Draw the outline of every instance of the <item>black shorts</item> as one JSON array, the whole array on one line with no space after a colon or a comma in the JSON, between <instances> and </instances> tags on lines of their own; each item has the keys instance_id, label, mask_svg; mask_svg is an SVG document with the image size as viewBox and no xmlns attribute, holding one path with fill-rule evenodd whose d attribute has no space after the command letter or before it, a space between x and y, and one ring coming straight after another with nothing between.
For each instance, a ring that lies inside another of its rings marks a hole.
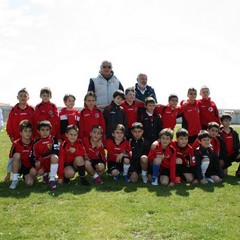
<instances>
[{"instance_id":1,"label":"black shorts","mask_svg":"<svg viewBox=\"0 0 240 240\"><path fill-rule=\"evenodd\" d=\"M238 155L239 154L234 154L228 157L224 160L224 167L223 168L225 169L231 166L233 162L239 162L240 160L238 159L236 159Z\"/></svg>"},{"instance_id":2,"label":"black shorts","mask_svg":"<svg viewBox=\"0 0 240 240\"><path fill-rule=\"evenodd\" d=\"M193 173L193 171L192 167L188 167L185 165L183 165L182 168L182 173L180 174L189 173Z\"/></svg>"},{"instance_id":3,"label":"black shorts","mask_svg":"<svg viewBox=\"0 0 240 240\"><path fill-rule=\"evenodd\" d=\"M72 163L66 162L68 163L64 163L64 168L70 166L75 170L75 172L79 171L74 167L73 161Z\"/></svg>"},{"instance_id":4,"label":"black shorts","mask_svg":"<svg viewBox=\"0 0 240 240\"><path fill-rule=\"evenodd\" d=\"M169 169L164 167L160 167L160 176L164 176L162 175L170 177L170 170Z\"/></svg>"},{"instance_id":5,"label":"black shorts","mask_svg":"<svg viewBox=\"0 0 240 240\"><path fill-rule=\"evenodd\" d=\"M96 170L96 165L101 164L103 164L105 167L105 162L101 159L99 160L89 160L89 161L91 164L94 170Z\"/></svg>"},{"instance_id":6,"label":"black shorts","mask_svg":"<svg viewBox=\"0 0 240 240\"><path fill-rule=\"evenodd\" d=\"M131 159L129 171L130 173L135 172L137 172L139 174L141 173L141 169L140 158L135 158L137 159Z\"/></svg>"},{"instance_id":7,"label":"black shorts","mask_svg":"<svg viewBox=\"0 0 240 240\"><path fill-rule=\"evenodd\" d=\"M112 162L110 160L107 164L108 168L107 172L110 173L114 170L116 169L120 172L124 171L123 170L123 163L121 162Z\"/></svg>"},{"instance_id":8,"label":"black shorts","mask_svg":"<svg viewBox=\"0 0 240 240\"><path fill-rule=\"evenodd\" d=\"M30 170L31 169L22 164L20 169L18 173L20 174L18 175L23 175L24 176L28 174L29 174Z\"/></svg>"}]
</instances>

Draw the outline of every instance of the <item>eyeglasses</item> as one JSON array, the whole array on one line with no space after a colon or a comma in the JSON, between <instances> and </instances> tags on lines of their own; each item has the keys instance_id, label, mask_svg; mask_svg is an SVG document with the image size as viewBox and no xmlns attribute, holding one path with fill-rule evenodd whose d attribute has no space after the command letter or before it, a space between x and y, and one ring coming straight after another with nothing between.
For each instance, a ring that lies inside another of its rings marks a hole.
<instances>
[{"instance_id":1,"label":"eyeglasses","mask_svg":"<svg viewBox=\"0 0 240 240\"><path fill-rule=\"evenodd\" d=\"M109 65L103 65L102 68L107 68L111 69L113 67Z\"/></svg>"}]
</instances>

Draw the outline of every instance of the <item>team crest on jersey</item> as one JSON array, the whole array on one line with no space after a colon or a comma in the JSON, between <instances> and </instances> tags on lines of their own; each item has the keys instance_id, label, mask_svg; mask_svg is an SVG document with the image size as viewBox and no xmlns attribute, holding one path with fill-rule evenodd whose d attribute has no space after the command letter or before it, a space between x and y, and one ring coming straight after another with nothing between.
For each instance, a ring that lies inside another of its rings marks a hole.
<instances>
[{"instance_id":1,"label":"team crest on jersey","mask_svg":"<svg viewBox=\"0 0 240 240\"><path fill-rule=\"evenodd\" d=\"M209 112L213 112L213 108L211 107L208 108Z\"/></svg>"},{"instance_id":2,"label":"team crest on jersey","mask_svg":"<svg viewBox=\"0 0 240 240\"><path fill-rule=\"evenodd\" d=\"M54 117L53 111L51 110L50 109L49 114L51 117Z\"/></svg>"},{"instance_id":3,"label":"team crest on jersey","mask_svg":"<svg viewBox=\"0 0 240 240\"><path fill-rule=\"evenodd\" d=\"M101 155L100 154L99 151L95 152L96 157L97 156Z\"/></svg>"},{"instance_id":4,"label":"team crest on jersey","mask_svg":"<svg viewBox=\"0 0 240 240\"><path fill-rule=\"evenodd\" d=\"M95 116L95 118L99 118L99 113L96 113Z\"/></svg>"},{"instance_id":5,"label":"team crest on jersey","mask_svg":"<svg viewBox=\"0 0 240 240\"><path fill-rule=\"evenodd\" d=\"M50 143L46 145L48 146L47 147L51 150L52 148L52 144Z\"/></svg>"}]
</instances>

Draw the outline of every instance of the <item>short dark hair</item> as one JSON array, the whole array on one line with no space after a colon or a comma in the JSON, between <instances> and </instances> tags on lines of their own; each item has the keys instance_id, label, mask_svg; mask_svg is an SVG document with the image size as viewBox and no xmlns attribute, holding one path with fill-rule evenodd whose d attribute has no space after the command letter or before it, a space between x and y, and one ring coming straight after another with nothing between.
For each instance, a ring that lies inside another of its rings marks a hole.
<instances>
[{"instance_id":1,"label":"short dark hair","mask_svg":"<svg viewBox=\"0 0 240 240\"><path fill-rule=\"evenodd\" d=\"M117 98L115 97L119 96L123 99L125 99L125 96L123 91L119 89L115 91L113 95L113 98Z\"/></svg>"},{"instance_id":2,"label":"short dark hair","mask_svg":"<svg viewBox=\"0 0 240 240\"><path fill-rule=\"evenodd\" d=\"M52 92L50 88L49 87L45 87L41 89L40 92L40 98L41 96L41 95L45 93L50 95L51 96L52 96Z\"/></svg>"},{"instance_id":3,"label":"short dark hair","mask_svg":"<svg viewBox=\"0 0 240 240\"><path fill-rule=\"evenodd\" d=\"M37 130L40 130L41 127L50 127L48 128L52 129L52 125L51 125L50 121L46 120L42 120L44 121L39 121L37 125Z\"/></svg>"},{"instance_id":4,"label":"short dark hair","mask_svg":"<svg viewBox=\"0 0 240 240\"><path fill-rule=\"evenodd\" d=\"M170 94L168 98L168 102L169 101L174 98L177 98L178 100L178 96L175 94Z\"/></svg>"},{"instance_id":5,"label":"short dark hair","mask_svg":"<svg viewBox=\"0 0 240 240\"><path fill-rule=\"evenodd\" d=\"M134 122L131 127L131 130L138 129L139 129L143 130L144 128L143 129L143 124L140 122Z\"/></svg>"},{"instance_id":6,"label":"short dark hair","mask_svg":"<svg viewBox=\"0 0 240 240\"><path fill-rule=\"evenodd\" d=\"M159 138L161 138L163 135L168 136L172 139L171 140L173 139L173 130L169 128L165 128L161 130L159 134Z\"/></svg>"},{"instance_id":7,"label":"short dark hair","mask_svg":"<svg viewBox=\"0 0 240 240\"><path fill-rule=\"evenodd\" d=\"M22 120L19 125L19 130L21 133L24 129L29 128L32 130L33 130L33 126L29 120Z\"/></svg>"},{"instance_id":8,"label":"short dark hair","mask_svg":"<svg viewBox=\"0 0 240 240\"><path fill-rule=\"evenodd\" d=\"M188 137L188 132L185 128L181 128L177 130L176 135L177 138L182 137Z\"/></svg>"},{"instance_id":9,"label":"short dark hair","mask_svg":"<svg viewBox=\"0 0 240 240\"><path fill-rule=\"evenodd\" d=\"M156 100L152 97L148 96L150 97L145 98L145 102L144 100L145 105L150 104L148 103L152 103L156 104Z\"/></svg>"},{"instance_id":10,"label":"short dark hair","mask_svg":"<svg viewBox=\"0 0 240 240\"><path fill-rule=\"evenodd\" d=\"M125 95L126 95L130 92L134 92L135 94L135 90L134 87L130 87L125 90Z\"/></svg>"},{"instance_id":11,"label":"short dark hair","mask_svg":"<svg viewBox=\"0 0 240 240\"><path fill-rule=\"evenodd\" d=\"M29 94L26 88L23 88L18 91L18 95L20 95L20 93L26 93L28 96Z\"/></svg>"},{"instance_id":12,"label":"short dark hair","mask_svg":"<svg viewBox=\"0 0 240 240\"><path fill-rule=\"evenodd\" d=\"M103 129L102 126L98 125L93 125L91 129L92 132L94 129L98 129L102 132L100 133L103 133Z\"/></svg>"},{"instance_id":13,"label":"short dark hair","mask_svg":"<svg viewBox=\"0 0 240 240\"><path fill-rule=\"evenodd\" d=\"M198 140L202 140L204 138L210 138L211 140L211 136L210 133L206 130L200 130L200 132L198 134Z\"/></svg>"},{"instance_id":14,"label":"short dark hair","mask_svg":"<svg viewBox=\"0 0 240 240\"><path fill-rule=\"evenodd\" d=\"M189 94L192 90L193 91L197 93L197 90L195 88L191 87L192 88L189 88L187 93Z\"/></svg>"},{"instance_id":15,"label":"short dark hair","mask_svg":"<svg viewBox=\"0 0 240 240\"><path fill-rule=\"evenodd\" d=\"M71 130L75 130L75 131L79 132L79 130L77 126L73 124L69 124L71 125L68 125L65 132L67 133Z\"/></svg>"},{"instance_id":16,"label":"short dark hair","mask_svg":"<svg viewBox=\"0 0 240 240\"><path fill-rule=\"evenodd\" d=\"M226 120L224 119L232 121L232 118L230 114L223 114L220 118L221 122L223 122L223 120Z\"/></svg>"},{"instance_id":17,"label":"short dark hair","mask_svg":"<svg viewBox=\"0 0 240 240\"><path fill-rule=\"evenodd\" d=\"M214 127L218 129L220 128L219 124L216 122L209 122L208 125L207 129L209 130Z\"/></svg>"},{"instance_id":18,"label":"short dark hair","mask_svg":"<svg viewBox=\"0 0 240 240\"><path fill-rule=\"evenodd\" d=\"M120 124L116 124L113 128L113 131L112 132L116 131L114 130L119 130L123 132L124 133L125 133L125 129L124 125Z\"/></svg>"},{"instance_id":19,"label":"short dark hair","mask_svg":"<svg viewBox=\"0 0 240 240\"><path fill-rule=\"evenodd\" d=\"M71 97L75 100L76 100L76 97L74 95L70 94L65 94L63 98L64 103L65 102Z\"/></svg>"}]
</instances>

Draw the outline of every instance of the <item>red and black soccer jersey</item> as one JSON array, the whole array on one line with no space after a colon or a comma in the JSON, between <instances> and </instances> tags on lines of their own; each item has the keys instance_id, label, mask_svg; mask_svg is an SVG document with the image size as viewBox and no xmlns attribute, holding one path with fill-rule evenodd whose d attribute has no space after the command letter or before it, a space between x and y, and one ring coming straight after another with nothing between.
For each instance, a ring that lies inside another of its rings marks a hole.
<instances>
[{"instance_id":1,"label":"red and black soccer jersey","mask_svg":"<svg viewBox=\"0 0 240 240\"><path fill-rule=\"evenodd\" d=\"M32 166L31 161L30 163L30 158L32 147L33 142L31 142L28 144L24 144L21 139L17 139L19 140L15 140L12 145L11 148L9 156L9 158L13 158L13 156L15 153L19 153L21 157L21 160L20 158L22 165L23 165L27 168L31 168Z\"/></svg>"},{"instance_id":2,"label":"red and black soccer jersey","mask_svg":"<svg viewBox=\"0 0 240 240\"><path fill-rule=\"evenodd\" d=\"M80 129L79 133L79 137L82 139L89 136L89 134L91 131L93 126L95 125L99 125L102 127L103 131L103 136L105 136L105 131L106 127L105 126L105 122L103 114L99 109L95 106L93 110L90 110L86 105L83 110L80 113L80 120L79 129Z\"/></svg>"},{"instance_id":3,"label":"red and black soccer jersey","mask_svg":"<svg viewBox=\"0 0 240 240\"><path fill-rule=\"evenodd\" d=\"M55 104L51 103L50 101L48 102L47 103L42 101L42 102L36 105L35 110L34 118L35 132L35 136L39 136L39 134L37 132L37 123L41 121L46 120L50 121L52 128L51 134L52 136L56 136L57 138L61 137L59 135L59 117L58 110Z\"/></svg>"},{"instance_id":4,"label":"red and black soccer jersey","mask_svg":"<svg viewBox=\"0 0 240 240\"><path fill-rule=\"evenodd\" d=\"M14 140L16 140L20 138L21 136L20 137L19 125L22 120L29 120L33 125L34 112L34 108L31 106L27 104L25 108L23 109L19 108L19 104L16 104L12 109L9 115L6 127L6 130L10 138L14 138Z\"/></svg>"},{"instance_id":5,"label":"red and black soccer jersey","mask_svg":"<svg viewBox=\"0 0 240 240\"><path fill-rule=\"evenodd\" d=\"M107 160L110 162L116 162L116 158L118 154L122 153L127 154L130 159L131 155L131 147L128 141L124 139L120 144L116 144L114 140L115 139L110 138L106 140L106 146L105 146L107 150L108 154L107 155Z\"/></svg>"},{"instance_id":6,"label":"red and black soccer jersey","mask_svg":"<svg viewBox=\"0 0 240 240\"><path fill-rule=\"evenodd\" d=\"M150 151L148 155L148 160L150 164L152 164L154 159L158 156L156 155L164 155L164 158L162 159L161 166L165 168L169 169L170 173L170 181L173 182L175 181L176 173L176 151L170 144L166 149L162 149L161 143L159 141L155 149L150 149Z\"/></svg>"},{"instance_id":7,"label":"red and black soccer jersey","mask_svg":"<svg viewBox=\"0 0 240 240\"><path fill-rule=\"evenodd\" d=\"M97 147L93 147L90 141L90 137L85 137L83 140L83 144L85 148L87 157L92 160L104 160L102 161L106 162L105 153L104 147L102 143Z\"/></svg>"},{"instance_id":8,"label":"red and black soccer jersey","mask_svg":"<svg viewBox=\"0 0 240 240\"><path fill-rule=\"evenodd\" d=\"M159 133L162 129L162 122L161 115L155 112L150 116L146 111L145 109L144 112L139 115L139 123L140 121L143 125L144 130L143 137L151 144L156 140L158 139Z\"/></svg>"},{"instance_id":9,"label":"red and black soccer jersey","mask_svg":"<svg viewBox=\"0 0 240 240\"><path fill-rule=\"evenodd\" d=\"M178 158L182 159L182 163L187 167L194 166L196 164L195 161L194 152L192 147L191 147L188 143L186 147L182 148L178 146L178 144L176 140L173 140L171 143L171 145L175 148L176 152L176 158Z\"/></svg>"},{"instance_id":10,"label":"red and black soccer jersey","mask_svg":"<svg viewBox=\"0 0 240 240\"><path fill-rule=\"evenodd\" d=\"M239 152L235 150L237 149L237 148L235 149L234 146L235 145L234 142L235 142L234 137L233 129L228 133L226 133L222 128L221 132L220 132L223 138L224 143L225 141L225 146L227 154L228 158L229 157L235 154L235 151L237 152Z\"/></svg>"},{"instance_id":11,"label":"red and black soccer jersey","mask_svg":"<svg viewBox=\"0 0 240 240\"><path fill-rule=\"evenodd\" d=\"M183 106L183 100L180 104L184 109L183 113L181 114L182 118L182 127L188 130L189 136L189 137L197 135L202 128L200 120L200 112L199 108L198 103L196 100L194 104L193 104L188 101L187 100L187 104Z\"/></svg>"},{"instance_id":12,"label":"red and black soccer jersey","mask_svg":"<svg viewBox=\"0 0 240 240\"><path fill-rule=\"evenodd\" d=\"M155 108L156 112L162 116L162 128L169 128L173 130L176 124L176 120L179 116L179 115L183 113L183 108L179 106L172 110L169 104L166 106L162 105L158 106Z\"/></svg>"},{"instance_id":13,"label":"red and black soccer jersey","mask_svg":"<svg viewBox=\"0 0 240 240\"><path fill-rule=\"evenodd\" d=\"M66 140L66 134L65 136L66 129L68 125L74 125L79 126L80 118L80 113L76 108L69 110L66 108L62 108L59 114L60 124L60 129L61 139Z\"/></svg>"},{"instance_id":14,"label":"red and black soccer jersey","mask_svg":"<svg viewBox=\"0 0 240 240\"><path fill-rule=\"evenodd\" d=\"M212 100L211 102L211 98L207 98L209 99L202 99L198 100L199 107L200 111L200 119L202 126L202 128L207 129L208 123L213 122L218 122L216 123L220 124L219 112L217 107L215 103Z\"/></svg>"},{"instance_id":15,"label":"red and black soccer jersey","mask_svg":"<svg viewBox=\"0 0 240 240\"><path fill-rule=\"evenodd\" d=\"M56 137L49 136L49 137L42 139L37 139L33 144L32 148L31 161L34 166L35 164L35 162L39 160L39 161L43 163L47 160L48 161L52 154L54 154L58 155L59 151L59 146Z\"/></svg>"},{"instance_id":16,"label":"red and black soccer jersey","mask_svg":"<svg viewBox=\"0 0 240 240\"><path fill-rule=\"evenodd\" d=\"M84 158L85 158L86 154L85 149L83 145L81 140L79 138L73 145L68 139L64 141L63 141L60 146L59 156L58 175L59 178L63 178L64 176L64 167L65 163L73 163L76 157L80 156Z\"/></svg>"},{"instance_id":17,"label":"red and black soccer jersey","mask_svg":"<svg viewBox=\"0 0 240 240\"><path fill-rule=\"evenodd\" d=\"M132 105L129 105L126 100L124 100L121 105L123 108L126 114L127 121L127 125L128 129L131 129L133 123L138 121L138 108L144 108L144 106L145 106L143 102L134 101Z\"/></svg>"}]
</instances>

